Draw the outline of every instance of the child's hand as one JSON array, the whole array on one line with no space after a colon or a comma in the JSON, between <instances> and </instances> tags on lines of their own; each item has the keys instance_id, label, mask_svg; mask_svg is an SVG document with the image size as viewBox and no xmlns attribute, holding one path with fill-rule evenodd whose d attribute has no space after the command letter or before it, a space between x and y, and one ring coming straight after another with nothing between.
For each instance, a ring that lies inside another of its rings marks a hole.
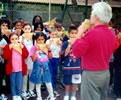
<instances>
[{"instance_id":1,"label":"child's hand","mask_svg":"<svg viewBox=\"0 0 121 100\"><path fill-rule=\"evenodd\" d=\"M16 33L19 35L21 34L21 29L16 29L15 32Z\"/></svg>"},{"instance_id":2,"label":"child's hand","mask_svg":"<svg viewBox=\"0 0 121 100\"><path fill-rule=\"evenodd\" d=\"M10 49L12 49L14 45L14 44L11 43L9 46Z\"/></svg>"},{"instance_id":3,"label":"child's hand","mask_svg":"<svg viewBox=\"0 0 121 100\"><path fill-rule=\"evenodd\" d=\"M38 49L39 47L39 45L36 45L35 49L35 53Z\"/></svg>"},{"instance_id":4,"label":"child's hand","mask_svg":"<svg viewBox=\"0 0 121 100\"><path fill-rule=\"evenodd\" d=\"M57 45L62 45L62 42L59 40L57 40Z\"/></svg>"},{"instance_id":5,"label":"child's hand","mask_svg":"<svg viewBox=\"0 0 121 100\"><path fill-rule=\"evenodd\" d=\"M70 38L69 43L69 45L71 45L75 42L75 38Z\"/></svg>"},{"instance_id":6,"label":"child's hand","mask_svg":"<svg viewBox=\"0 0 121 100\"><path fill-rule=\"evenodd\" d=\"M121 38L121 34L118 34L117 37L119 40Z\"/></svg>"},{"instance_id":7,"label":"child's hand","mask_svg":"<svg viewBox=\"0 0 121 100\"><path fill-rule=\"evenodd\" d=\"M22 37L22 39L25 39L25 34L23 34Z\"/></svg>"},{"instance_id":8,"label":"child's hand","mask_svg":"<svg viewBox=\"0 0 121 100\"><path fill-rule=\"evenodd\" d=\"M53 43L53 39L51 38L49 42L49 46L50 45Z\"/></svg>"},{"instance_id":9,"label":"child's hand","mask_svg":"<svg viewBox=\"0 0 121 100\"><path fill-rule=\"evenodd\" d=\"M0 47L0 56L2 52L1 48Z\"/></svg>"},{"instance_id":10,"label":"child's hand","mask_svg":"<svg viewBox=\"0 0 121 100\"><path fill-rule=\"evenodd\" d=\"M48 44L46 44L46 48L49 50L50 49L50 45Z\"/></svg>"},{"instance_id":11,"label":"child's hand","mask_svg":"<svg viewBox=\"0 0 121 100\"><path fill-rule=\"evenodd\" d=\"M19 44L21 49L22 48L24 47L23 44L19 43L21 44Z\"/></svg>"}]
</instances>

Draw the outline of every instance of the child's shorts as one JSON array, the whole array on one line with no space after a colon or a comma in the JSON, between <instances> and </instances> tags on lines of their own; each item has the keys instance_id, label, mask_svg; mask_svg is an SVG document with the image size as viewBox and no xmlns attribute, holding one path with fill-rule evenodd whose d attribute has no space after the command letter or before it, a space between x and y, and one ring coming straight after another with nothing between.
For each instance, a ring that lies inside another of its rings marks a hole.
<instances>
[{"instance_id":1,"label":"child's shorts","mask_svg":"<svg viewBox=\"0 0 121 100\"><path fill-rule=\"evenodd\" d=\"M75 74L73 75L64 75L64 84L66 85L79 84L81 83L81 74Z\"/></svg>"}]
</instances>

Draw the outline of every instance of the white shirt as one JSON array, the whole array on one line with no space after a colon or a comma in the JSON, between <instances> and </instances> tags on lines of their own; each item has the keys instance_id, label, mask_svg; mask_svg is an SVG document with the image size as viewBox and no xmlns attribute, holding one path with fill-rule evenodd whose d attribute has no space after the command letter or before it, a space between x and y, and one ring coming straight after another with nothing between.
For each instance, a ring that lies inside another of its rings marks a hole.
<instances>
[{"instance_id":1,"label":"white shirt","mask_svg":"<svg viewBox=\"0 0 121 100\"><path fill-rule=\"evenodd\" d=\"M52 57L55 58L59 58L60 50L61 52L61 47L55 43L53 42L50 47L50 48L52 52ZM46 44L50 44L50 39L46 41Z\"/></svg>"}]
</instances>

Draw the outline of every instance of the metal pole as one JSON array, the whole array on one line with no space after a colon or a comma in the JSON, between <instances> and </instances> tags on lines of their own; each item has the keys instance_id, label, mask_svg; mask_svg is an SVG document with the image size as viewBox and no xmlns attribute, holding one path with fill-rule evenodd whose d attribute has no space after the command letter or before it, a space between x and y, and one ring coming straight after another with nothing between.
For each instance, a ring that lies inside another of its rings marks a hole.
<instances>
[{"instance_id":1,"label":"metal pole","mask_svg":"<svg viewBox=\"0 0 121 100\"><path fill-rule=\"evenodd\" d=\"M88 6L88 0L85 0L85 18L87 18Z\"/></svg>"},{"instance_id":2,"label":"metal pole","mask_svg":"<svg viewBox=\"0 0 121 100\"><path fill-rule=\"evenodd\" d=\"M62 22L63 22L64 17L66 9L67 9L68 0L66 0L65 5L64 3L64 7L61 18Z\"/></svg>"},{"instance_id":3,"label":"metal pole","mask_svg":"<svg viewBox=\"0 0 121 100\"><path fill-rule=\"evenodd\" d=\"M51 19L51 0L49 0L49 22Z\"/></svg>"}]
</instances>

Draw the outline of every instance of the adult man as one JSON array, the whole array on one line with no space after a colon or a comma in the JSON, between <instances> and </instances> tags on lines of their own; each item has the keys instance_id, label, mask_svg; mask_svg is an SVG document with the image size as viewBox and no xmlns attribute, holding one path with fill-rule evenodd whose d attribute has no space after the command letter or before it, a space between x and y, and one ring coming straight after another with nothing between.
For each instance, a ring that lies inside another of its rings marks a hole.
<instances>
[{"instance_id":1,"label":"adult man","mask_svg":"<svg viewBox=\"0 0 121 100\"><path fill-rule=\"evenodd\" d=\"M107 91L108 89L110 76L109 71L109 61L110 57L112 54L115 43L115 36L112 30L109 29L107 24L108 24L112 16L112 11L111 6L104 2L97 2L99 3L95 3L92 7L92 10L91 15L90 22L93 26L94 27L90 30L82 37L83 33L85 33L87 30L85 26L84 28L84 24L81 25L78 30L78 36L82 39L77 39L74 44L73 47L73 52L76 57L81 57L82 59L82 67L84 70L82 75L81 94L81 100L107 100Z\"/></svg>"}]
</instances>

